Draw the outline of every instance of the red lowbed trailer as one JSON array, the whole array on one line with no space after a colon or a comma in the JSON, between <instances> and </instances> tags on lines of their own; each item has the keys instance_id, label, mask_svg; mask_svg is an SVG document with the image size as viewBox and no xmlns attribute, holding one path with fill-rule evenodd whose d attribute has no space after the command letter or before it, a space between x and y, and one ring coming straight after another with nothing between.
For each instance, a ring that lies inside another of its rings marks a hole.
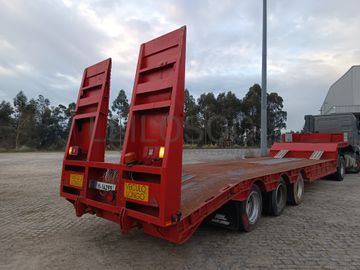
<instances>
[{"instance_id":1,"label":"red lowbed trailer","mask_svg":"<svg viewBox=\"0 0 360 270\"><path fill-rule=\"evenodd\" d=\"M344 174L339 149L346 144L340 134L334 140L330 139L315 143L299 137L291 142L277 143L272 146L269 157L186 165L182 165L183 114L184 96L186 30L184 27L141 45L123 150L120 163L104 163L110 80L111 58L85 69L81 85L64 158L61 180L60 194L74 205L76 215L80 217L87 212L120 224L121 232L126 233L134 227L142 228L145 233L180 244L188 240L202 222L205 221L229 228L250 231L256 226L263 210L272 215L280 215L287 201L296 205L302 202L304 187L304 180L312 181L331 174L341 180Z\"/></svg>"}]
</instances>

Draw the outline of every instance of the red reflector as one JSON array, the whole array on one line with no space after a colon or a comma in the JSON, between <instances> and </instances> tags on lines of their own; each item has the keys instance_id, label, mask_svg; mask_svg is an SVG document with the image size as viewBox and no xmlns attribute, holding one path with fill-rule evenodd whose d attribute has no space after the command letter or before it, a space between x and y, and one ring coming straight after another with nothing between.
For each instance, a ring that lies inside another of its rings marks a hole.
<instances>
[{"instance_id":1,"label":"red reflector","mask_svg":"<svg viewBox=\"0 0 360 270\"><path fill-rule=\"evenodd\" d=\"M114 193L112 192L107 192L106 196L105 197L106 200L110 202L112 202L114 199Z\"/></svg>"},{"instance_id":2,"label":"red reflector","mask_svg":"<svg viewBox=\"0 0 360 270\"><path fill-rule=\"evenodd\" d=\"M114 192L110 191L106 192L108 191L99 191L99 194L108 202L112 202L114 200L115 196L114 197Z\"/></svg>"}]
</instances>

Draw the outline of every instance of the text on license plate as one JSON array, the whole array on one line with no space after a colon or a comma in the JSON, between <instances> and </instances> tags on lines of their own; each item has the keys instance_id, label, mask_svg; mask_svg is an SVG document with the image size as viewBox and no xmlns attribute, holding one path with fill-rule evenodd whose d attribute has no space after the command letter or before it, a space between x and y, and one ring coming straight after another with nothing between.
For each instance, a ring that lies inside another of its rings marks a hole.
<instances>
[{"instance_id":1,"label":"text on license plate","mask_svg":"<svg viewBox=\"0 0 360 270\"><path fill-rule=\"evenodd\" d=\"M91 187L97 189L97 190L108 191L115 191L116 187L116 186L117 185L108 183L97 181L91 181L90 184Z\"/></svg>"}]
</instances>

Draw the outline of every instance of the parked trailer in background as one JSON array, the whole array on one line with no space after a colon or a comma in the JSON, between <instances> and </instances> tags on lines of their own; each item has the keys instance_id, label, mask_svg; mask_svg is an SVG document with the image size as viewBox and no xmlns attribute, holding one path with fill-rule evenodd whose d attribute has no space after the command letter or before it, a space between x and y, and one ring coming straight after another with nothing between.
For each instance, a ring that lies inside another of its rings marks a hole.
<instances>
[{"instance_id":1,"label":"parked trailer in background","mask_svg":"<svg viewBox=\"0 0 360 270\"><path fill-rule=\"evenodd\" d=\"M339 154L345 142L340 140L329 140L321 143L301 142L277 143L272 146L269 157L195 164L182 165L182 151L185 66L186 28L182 28L141 45L123 150L120 163L108 163L104 161L110 82L111 58L85 69L79 92L77 103L64 158L61 180L60 194L74 205L76 215L93 214L119 224L122 232L127 233L133 228L142 228L145 233L179 244L189 239L201 223L206 220L211 223L237 230L251 231L256 227L263 211L275 216L281 215L287 202L297 205L303 201L304 181L313 181L331 174L337 175L338 180L343 180L344 170Z\"/></svg>"},{"instance_id":2,"label":"parked trailer in background","mask_svg":"<svg viewBox=\"0 0 360 270\"><path fill-rule=\"evenodd\" d=\"M345 162L347 172L359 173L360 169L360 126L359 113L334 113L336 114L320 115L306 115L305 118L304 132L312 134L317 133L317 137L326 136L333 133L340 133L344 136L341 139L347 143L347 147L342 148L340 154L342 158Z\"/></svg>"}]
</instances>

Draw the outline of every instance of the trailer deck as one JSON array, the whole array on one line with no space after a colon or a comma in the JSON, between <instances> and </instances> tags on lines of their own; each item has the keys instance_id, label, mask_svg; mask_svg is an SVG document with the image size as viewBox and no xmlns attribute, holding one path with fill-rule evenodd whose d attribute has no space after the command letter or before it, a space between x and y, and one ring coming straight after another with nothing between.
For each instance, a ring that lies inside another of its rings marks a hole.
<instances>
[{"instance_id":1,"label":"trailer deck","mask_svg":"<svg viewBox=\"0 0 360 270\"><path fill-rule=\"evenodd\" d=\"M259 179L265 176L284 174L298 170L302 170L305 174L306 179L315 180L313 177L309 177L311 169L320 165L333 168L333 160L315 160L296 158L289 158L277 159L270 157L265 158L256 158L237 160L222 161L203 163L183 165L183 173L181 207L181 214L185 217L199 209L206 202L222 194L226 188L240 183L245 181ZM326 170L326 175L330 173Z\"/></svg>"}]
</instances>

